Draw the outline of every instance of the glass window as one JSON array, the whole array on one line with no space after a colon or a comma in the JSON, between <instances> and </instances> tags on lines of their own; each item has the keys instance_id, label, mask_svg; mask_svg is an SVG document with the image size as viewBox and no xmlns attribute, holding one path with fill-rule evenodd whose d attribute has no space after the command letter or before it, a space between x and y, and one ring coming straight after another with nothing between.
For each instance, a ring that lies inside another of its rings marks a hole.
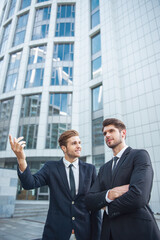
<instances>
[{"instance_id":1,"label":"glass window","mask_svg":"<svg viewBox=\"0 0 160 240\"><path fill-rule=\"evenodd\" d=\"M101 73L101 57L100 57L96 58L96 59L92 61L92 78L96 78L95 77L100 75Z\"/></svg>"},{"instance_id":2,"label":"glass window","mask_svg":"<svg viewBox=\"0 0 160 240\"><path fill-rule=\"evenodd\" d=\"M104 140L102 132L102 129L103 117L102 117L92 120L92 145L93 147L97 146L104 145Z\"/></svg>"},{"instance_id":3,"label":"glass window","mask_svg":"<svg viewBox=\"0 0 160 240\"><path fill-rule=\"evenodd\" d=\"M0 27L2 25L4 18L5 11L6 9L6 4L2 10L0 23Z\"/></svg>"},{"instance_id":4,"label":"glass window","mask_svg":"<svg viewBox=\"0 0 160 240\"><path fill-rule=\"evenodd\" d=\"M93 156L93 160L92 161L93 165L95 165L97 173L98 173L98 172L100 168L105 162L105 158L104 154L98 154L100 155L95 155Z\"/></svg>"},{"instance_id":5,"label":"glass window","mask_svg":"<svg viewBox=\"0 0 160 240\"><path fill-rule=\"evenodd\" d=\"M21 1L21 5L20 9L23 9L31 5L31 0L23 0Z\"/></svg>"},{"instance_id":6,"label":"glass window","mask_svg":"<svg viewBox=\"0 0 160 240\"><path fill-rule=\"evenodd\" d=\"M72 67L53 67L52 72L51 85L72 85L72 79L73 81L72 77L73 79L72 74Z\"/></svg>"},{"instance_id":7,"label":"glass window","mask_svg":"<svg viewBox=\"0 0 160 240\"><path fill-rule=\"evenodd\" d=\"M67 130L71 128L71 125L70 124L62 123L51 123L53 124L48 124L47 129L46 146L47 149L54 149L59 148L58 141L59 138L62 133Z\"/></svg>"},{"instance_id":8,"label":"glass window","mask_svg":"<svg viewBox=\"0 0 160 240\"><path fill-rule=\"evenodd\" d=\"M51 7L46 7L44 8L40 8L36 10L36 13L34 26L33 31L32 40L40 39L48 37L49 26L49 22L50 16Z\"/></svg>"},{"instance_id":9,"label":"glass window","mask_svg":"<svg viewBox=\"0 0 160 240\"><path fill-rule=\"evenodd\" d=\"M10 126L10 122L13 106L14 99L7 99L5 100L1 100L0 103L0 151L5 150L6 148L7 143L8 139L9 128Z\"/></svg>"},{"instance_id":10,"label":"glass window","mask_svg":"<svg viewBox=\"0 0 160 240\"><path fill-rule=\"evenodd\" d=\"M99 0L91 0L91 8L92 12L95 8L99 7Z\"/></svg>"},{"instance_id":11,"label":"glass window","mask_svg":"<svg viewBox=\"0 0 160 240\"><path fill-rule=\"evenodd\" d=\"M58 60L65 61L73 61L73 44L71 43L69 44L55 44L53 57L54 59L60 61Z\"/></svg>"},{"instance_id":12,"label":"glass window","mask_svg":"<svg viewBox=\"0 0 160 240\"><path fill-rule=\"evenodd\" d=\"M49 116L57 115L68 116L66 115L71 115L72 96L72 94L70 93L53 93L55 94L50 94L50 99L49 112Z\"/></svg>"},{"instance_id":13,"label":"glass window","mask_svg":"<svg viewBox=\"0 0 160 240\"><path fill-rule=\"evenodd\" d=\"M44 46L37 46L30 49L30 52L28 62L28 68L26 76L25 84L25 88L31 87L42 86L43 84L44 71L44 67L46 56L46 45L42 45Z\"/></svg>"},{"instance_id":14,"label":"glass window","mask_svg":"<svg viewBox=\"0 0 160 240\"><path fill-rule=\"evenodd\" d=\"M4 91L2 92L8 92L16 89L16 88L18 77L19 70L21 57L21 52L19 52L11 54L9 63L8 68L7 75L4 87Z\"/></svg>"},{"instance_id":15,"label":"glass window","mask_svg":"<svg viewBox=\"0 0 160 240\"><path fill-rule=\"evenodd\" d=\"M27 125L23 125L19 127L18 137L21 136L23 136L26 142L26 147L24 148L29 149L36 149L37 140L38 126L39 125L33 124L29 124Z\"/></svg>"},{"instance_id":16,"label":"glass window","mask_svg":"<svg viewBox=\"0 0 160 240\"><path fill-rule=\"evenodd\" d=\"M28 13L24 15L23 15L18 18L18 21L16 29L15 36L13 44L13 46L16 46L24 42L25 35L26 31L26 29L28 18Z\"/></svg>"},{"instance_id":17,"label":"glass window","mask_svg":"<svg viewBox=\"0 0 160 240\"><path fill-rule=\"evenodd\" d=\"M73 5L59 5L57 11L57 16L56 31L55 36L74 36L74 32L75 14L75 6Z\"/></svg>"},{"instance_id":18,"label":"glass window","mask_svg":"<svg viewBox=\"0 0 160 240\"><path fill-rule=\"evenodd\" d=\"M93 38L92 36L91 43L91 51L92 59L91 64L92 74L92 78L94 78L101 74L101 40L100 33L96 34Z\"/></svg>"},{"instance_id":19,"label":"glass window","mask_svg":"<svg viewBox=\"0 0 160 240\"><path fill-rule=\"evenodd\" d=\"M39 116L40 112L41 99L41 95L40 94L38 95L34 95L24 96L23 98L21 110L21 118L28 117L32 117Z\"/></svg>"},{"instance_id":20,"label":"glass window","mask_svg":"<svg viewBox=\"0 0 160 240\"><path fill-rule=\"evenodd\" d=\"M100 51L101 49L100 33L99 33L93 37L92 38L92 44L91 42L92 48L92 55L93 55Z\"/></svg>"},{"instance_id":21,"label":"glass window","mask_svg":"<svg viewBox=\"0 0 160 240\"><path fill-rule=\"evenodd\" d=\"M7 45L9 35L11 24L11 22L9 23L4 27L4 31L1 43L0 52L0 54L5 52Z\"/></svg>"},{"instance_id":22,"label":"glass window","mask_svg":"<svg viewBox=\"0 0 160 240\"><path fill-rule=\"evenodd\" d=\"M92 108L93 112L99 110L103 108L103 101L102 90L102 86L99 86L95 88L92 90Z\"/></svg>"},{"instance_id":23,"label":"glass window","mask_svg":"<svg viewBox=\"0 0 160 240\"><path fill-rule=\"evenodd\" d=\"M99 14L100 16L99 7L99 0L91 0L91 28L93 28L99 24L100 22L100 18Z\"/></svg>"},{"instance_id":24,"label":"glass window","mask_svg":"<svg viewBox=\"0 0 160 240\"><path fill-rule=\"evenodd\" d=\"M8 18L9 18L13 16L16 4L16 0L11 0L10 11L9 9Z\"/></svg>"}]
</instances>

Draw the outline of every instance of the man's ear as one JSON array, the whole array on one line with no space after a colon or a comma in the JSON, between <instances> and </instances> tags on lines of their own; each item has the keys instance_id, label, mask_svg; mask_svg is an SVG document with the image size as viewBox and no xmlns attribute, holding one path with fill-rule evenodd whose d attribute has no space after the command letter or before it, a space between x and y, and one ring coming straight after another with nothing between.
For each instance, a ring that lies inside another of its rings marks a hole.
<instances>
[{"instance_id":1,"label":"man's ear","mask_svg":"<svg viewBox=\"0 0 160 240\"><path fill-rule=\"evenodd\" d=\"M126 129L124 129L120 132L122 133L122 136L125 140L126 136Z\"/></svg>"},{"instance_id":2,"label":"man's ear","mask_svg":"<svg viewBox=\"0 0 160 240\"><path fill-rule=\"evenodd\" d=\"M66 153L66 146L62 145L61 148L64 153Z\"/></svg>"}]
</instances>

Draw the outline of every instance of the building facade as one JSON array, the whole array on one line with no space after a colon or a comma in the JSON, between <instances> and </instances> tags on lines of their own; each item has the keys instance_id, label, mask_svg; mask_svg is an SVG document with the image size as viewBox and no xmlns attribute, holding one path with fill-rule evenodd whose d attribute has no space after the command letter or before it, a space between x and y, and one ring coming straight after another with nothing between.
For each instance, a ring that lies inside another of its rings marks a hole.
<instances>
[{"instance_id":1,"label":"building facade","mask_svg":"<svg viewBox=\"0 0 160 240\"><path fill-rule=\"evenodd\" d=\"M159 0L69 0L5 0L1 7L0 30L0 151L0 168L17 168L17 162L10 148L8 137L9 132L16 137L23 135L27 143L25 153L33 174L48 160L58 161L63 154L57 143L59 135L64 131L71 128L79 131L82 143L82 160L94 164L98 170L101 165L111 159L112 155L111 150L105 147L101 129L103 119L109 117L116 117L122 119L127 125L127 144L134 148L145 148L150 153L154 171L154 182L150 204L154 212L160 212L160 162L159 158L160 152L160 4ZM44 187L37 190L26 191L18 185L17 199L48 199L48 188Z\"/></svg>"}]
</instances>

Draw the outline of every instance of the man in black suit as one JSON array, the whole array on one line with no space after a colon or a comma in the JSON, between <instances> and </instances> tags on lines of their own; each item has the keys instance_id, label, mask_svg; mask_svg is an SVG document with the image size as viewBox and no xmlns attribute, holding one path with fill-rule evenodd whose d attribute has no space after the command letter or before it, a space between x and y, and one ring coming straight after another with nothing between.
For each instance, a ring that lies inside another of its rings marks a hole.
<instances>
[{"instance_id":1,"label":"man in black suit","mask_svg":"<svg viewBox=\"0 0 160 240\"><path fill-rule=\"evenodd\" d=\"M100 238L101 219L100 215L100 211L88 211L84 202L86 194L89 190L96 178L96 171L94 166L83 162L77 158L80 157L81 149L81 144L78 132L74 130L69 130L60 135L59 144L64 153L64 158L57 162L53 161L46 162L44 165L36 174L32 175L26 161L26 157L24 152L24 148L26 144L22 137L12 140L12 135L9 136L11 148L17 157L19 167L18 168L18 174L22 184L23 188L27 190L44 186L44 185L48 185L50 190L50 201L48 214L43 233L43 240L68 240L74 237L77 240L99 240Z\"/></svg>"},{"instance_id":2,"label":"man in black suit","mask_svg":"<svg viewBox=\"0 0 160 240\"><path fill-rule=\"evenodd\" d=\"M86 204L89 210L95 210L104 209L102 228L101 235L101 240L160 240L160 232L157 225L151 210L148 205L152 186L153 176L153 172L149 155L147 151L143 150L131 149L133 148L127 146L125 142L126 134L126 128L123 122L114 118L110 118L103 121L103 126L102 130L107 146L113 150L113 159L106 163L101 167L97 178L86 197Z\"/></svg>"}]
</instances>

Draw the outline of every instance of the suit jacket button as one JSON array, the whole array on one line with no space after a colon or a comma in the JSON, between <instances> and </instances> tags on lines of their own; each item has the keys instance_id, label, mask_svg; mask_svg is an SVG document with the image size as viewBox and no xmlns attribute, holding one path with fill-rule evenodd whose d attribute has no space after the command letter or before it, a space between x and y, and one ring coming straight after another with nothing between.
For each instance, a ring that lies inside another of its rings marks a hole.
<instances>
[{"instance_id":1,"label":"suit jacket button","mask_svg":"<svg viewBox=\"0 0 160 240\"><path fill-rule=\"evenodd\" d=\"M72 220L75 220L75 217L72 217Z\"/></svg>"},{"instance_id":2,"label":"suit jacket button","mask_svg":"<svg viewBox=\"0 0 160 240\"><path fill-rule=\"evenodd\" d=\"M74 201L72 201L72 205L74 205Z\"/></svg>"}]
</instances>

